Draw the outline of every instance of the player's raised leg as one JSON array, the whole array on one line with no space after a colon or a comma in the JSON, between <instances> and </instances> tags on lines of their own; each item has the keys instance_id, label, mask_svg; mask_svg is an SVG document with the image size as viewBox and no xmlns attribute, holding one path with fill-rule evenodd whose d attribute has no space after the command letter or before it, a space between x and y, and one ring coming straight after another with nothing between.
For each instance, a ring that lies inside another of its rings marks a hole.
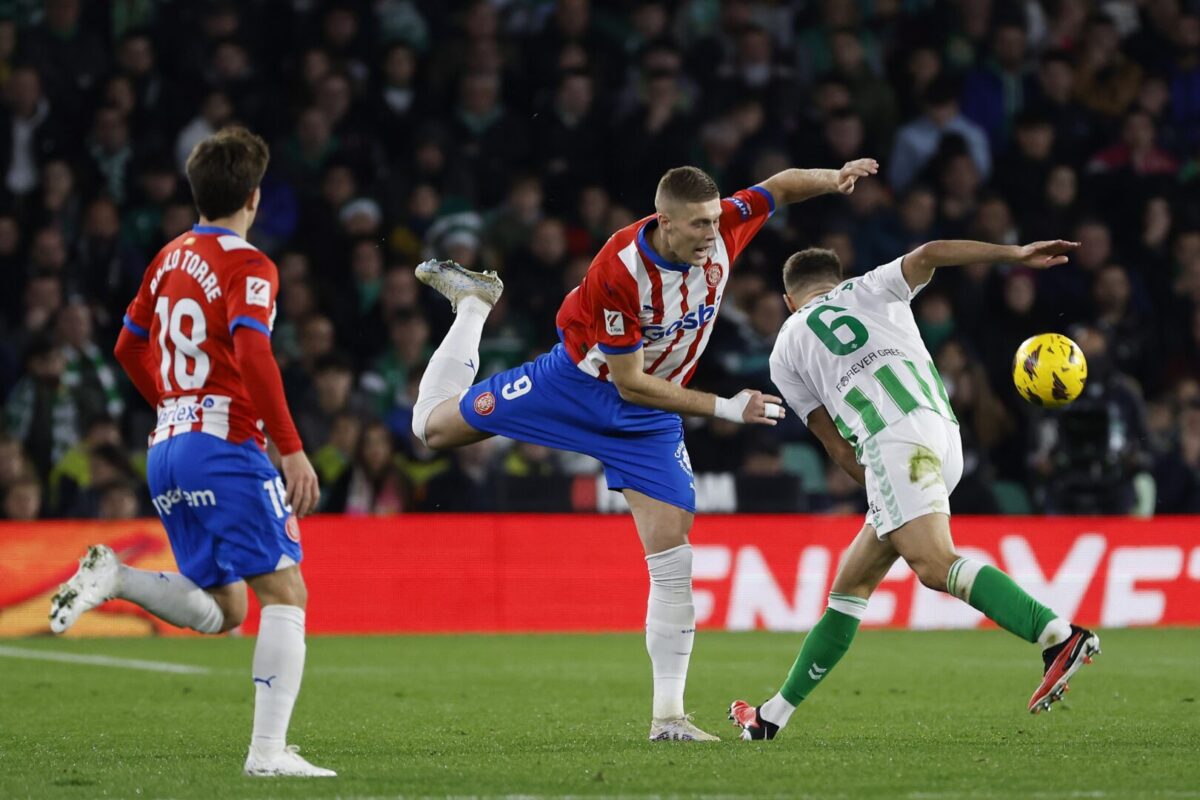
<instances>
[{"instance_id":1,"label":"player's raised leg","mask_svg":"<svg viewBox=\"0 0 1200 800\"><path fill-rule=\"evenodd\" d=\"M645 551L650 580L646 622L646 641L653 671L653 692L651 741L715 741L719 739L695 727L685 711L684 696L688 668L695 635L695 611L692 589L692 549L687 539L693 517L693 513L627 488L624 495L630 506Z\"/></svg>"},{"instance_id":2,"label":"player's raised leg","mask_svg":"<svg viewBox=\"0 0 1200 800\"><path fill-rule=\"evenodd\" d=\"M489 436L472 428L463 419L457 404L458 396L474 382L479 362L478 348L484 324L491 309L503 291L503 284L494 272L473 272L451 261L426 261L416 268L416 278L447 298L456 314L453 324L431 358L421 379L413 416L413 432L422 442L436 449L463 446Z\"/></svg>"},{"instance_id":3,"label":"player's raised leg","mask_svg":"<svg viewBox=\"0 0 1200 800\"><path fill-rule=\"evenodd\" d=\"M307 592L298 567L291 566L279 571L247 578L262 607L260 626L253 658L252 673L255 690L255 704L252 741L245 765L245 774L253 776L283 776L328 777L337 775L334 771L314 766L300 756L296 747L287 745L287 732L293 708L301 686L306 653L305 634L305 615Z\"/></svg>"},{"instance_id":4,"label":"player's raised leg","mask_svg":"<svg viewBox=\"0 0 1200 800\"><path fill-rule=\"evenodd\" d=\"M854 540L834 580L825 613L808 634L786 680L776 695L757 707L740 700L731 704L729 716L742 730L741 738L748 740L772 739L788 722L796 708L828 675L849 649L866 610L868 599L899 555L887 539L879 540L872 526L866 525Z\"/></svg>"},{"instance_id":5,"label":"player's raised leg","mask_svg":"<svg viewBox=\"0 0 1200 800\"><path fill-rule=\"evenodd\" d=\"M1029 709L1033 714L1047 709L1065 693L1069 678L1099 651L1099 638L1095 633L1070 623L1036 600L999 569L959 555L954 550L948 517L943 514L928 514L908 522L890 535L893 545L927 587L954 595L980 611L1002 628L1043 648L1044 679L1029 701Z\"/></svg>"},{"instance_id":6,"label":"player's raised leg","mask_svg":"<svg viewBox=\"0 0 1200 800\"><path fill-rule=\"evenodd\" d=\"M240 625L246 613L245 585L240 582L207 590L180 573L142 570L122 564L114 551L105 544L89 546L76 574L51 598L50 626L53 633L63 633L73 625L83 613L111 599L123 599L133 602L172 625L210 634L221 633Z\"/></svg>"}]
</instances>

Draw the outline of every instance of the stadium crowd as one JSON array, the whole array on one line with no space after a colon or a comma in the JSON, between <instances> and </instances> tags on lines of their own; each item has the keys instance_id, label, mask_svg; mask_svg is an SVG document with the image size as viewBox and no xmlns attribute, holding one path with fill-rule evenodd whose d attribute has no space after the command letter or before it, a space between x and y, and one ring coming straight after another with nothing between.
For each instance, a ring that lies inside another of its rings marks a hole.
<instances>
[{"instance_id":1,"label":"stadium crowd","mask_svg":"<svg viewBox=\"0 0 1200 800\"><path fill-rule=\"evenodd\" d=\"M125 517L151 513L142 478L151 413L116 367L110 349L149 259L196 220L181 167L195 142L228 123L242 123L269 139L273 155L252 240L278 262L282 284L274 342L301 435L324 483L323 509L350 513L572 507L572 478L596 470L590 460L495 440L441 456L426 450L409 434L411 407L424 363L451 318L447 304L415 283L413 266L429 256L500 271L507 288L484 333L481 378L553 346L555 312L610 232L651 211L655 182L666 168L688 162L703 167L728 194L789 166L829 167L860 156L878 157L884 170L847 197L821 198L776 215L739 261L694 386L726 394L769 386L767 359L785 313L778 272L788 253L813 244L834 249L855 275L934 238L975 238L1007 244L1041 238L1077 238L1084 246L1069 266L1038 274L998 263L944 270L916 302L916 314L962 424L966 469L953 503L958 512L1200 512L1200 3L1182 0L605 0L369 1L113 2L11 0L0 4L0 259L7 288L0 299L0 388L6 411L0 454L4 518ZM866 501L793 418L777 428L751 430L717 420L689 420L687 439L695 471L749 478L740 508L854 511ZM1045 412L1017 397L1009 374L1018 342L1045 329L1073 335L1090 361L1085 395L1065 412Z\"/></svg>"}]
</instances>

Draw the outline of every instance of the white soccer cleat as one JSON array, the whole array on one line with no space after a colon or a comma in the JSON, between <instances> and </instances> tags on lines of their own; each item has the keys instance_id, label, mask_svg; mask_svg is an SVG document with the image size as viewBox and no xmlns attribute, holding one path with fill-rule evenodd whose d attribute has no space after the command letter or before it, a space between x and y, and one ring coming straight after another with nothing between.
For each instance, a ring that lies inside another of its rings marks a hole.
<instances>
[{"instance_id":1,"label":"white soccer cleat","mask_svg":"<svg viewBox=\"0 0 1200 800\"><path fill-rule=\"evenodd\" d=\"M447 260L429 260L418 265L415 271L416 279L437 291L449 300L453 310L457 310L458 303L464 297L472 295L478 297L490 306L494 306L503 292L503 282L494 271L477 272L465 268L453 261Z\"/></svg>"},{"instance_id":2,"label":"white soccer cleat","mask_svg":"<svg viewBox=\"0 0 1200 800\"><path fill-rule=\"evenodd\" d=\"M51 630L59 635L71 627L83 613L115 597L118 591L120 561L113 550L105 545L92 545L85 556L80 559L80 567L68 582L61 585L59 591L52 597L49 617Z\"/></svg>"},{"instance_id":3,"label":"white soccer cleat","mask_svg":"<svg viewBox=\"0 0 1200 800\"><path fill-rule=\"evenodd\" d=\"M686 715L681 717L669 719L653 719L648 740L653 742L662 741L720 741L719 737L706 733L693 724L691 715Z\"/></svg>"},{"instance_id":4,"label":"white soccer cleat","mask_svg":"<svg viewBox=\"0 0 1200 800\"><path fill-rule=\"evenodd\" d=\"M288 745L283 750L273 754L265 754L252 745L249 750L244 769L245 775L255 777L337 777L335 771L315 766L299 755L299 748L294 745Z\"/></svg>"}]
</instances>

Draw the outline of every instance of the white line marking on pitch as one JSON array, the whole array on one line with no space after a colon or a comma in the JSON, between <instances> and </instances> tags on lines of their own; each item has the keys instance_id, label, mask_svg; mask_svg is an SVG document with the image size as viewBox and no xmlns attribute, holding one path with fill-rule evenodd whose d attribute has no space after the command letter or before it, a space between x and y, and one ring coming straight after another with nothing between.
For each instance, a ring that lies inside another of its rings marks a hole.
<instances>
[{"instance_id":1,"label":"white line marking on pitch","mask_svg":"<svg viewBox=\"0 0 1200 800\"><path fill-rule=\"evenodd\" d=\"M142 670L181 674L208 674L211 670L205 667L183 664L135 659L118 658L109 656L67 653L5 646L0 646L0 656L21 659L38 660Z\"/></svg>"}]
</instances>

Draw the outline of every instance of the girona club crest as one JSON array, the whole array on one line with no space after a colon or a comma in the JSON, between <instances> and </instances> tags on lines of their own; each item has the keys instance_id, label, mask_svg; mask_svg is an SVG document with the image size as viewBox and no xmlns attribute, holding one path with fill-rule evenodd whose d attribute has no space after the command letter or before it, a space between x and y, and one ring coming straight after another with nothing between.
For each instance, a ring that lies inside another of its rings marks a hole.
<instances>
[{"instance_id":1,"label":"girona club crest","mask_svg":"<svg viewBox=\"0 0 1200 800\"><path fill-rule=\"evenodd\" d=\"M294 542L299 543L300 541L300 529L296 517L293 515L289 515L285 524L285 531L288 538Z\"/></svg>"},{"instance_id":2,"label":"girona club crest","mask_svg":"<svg viewBox=\"0 0 1200 800\"><path fill-rule=\"evenodd\" d=\"M716 263L711 263L706 267L705 275L707 284L711 287L715 287L719 285L723 276L723 270L720 264Z\"/></svg>"},{"instance_id":3,"label":"girona club crest","mask_svg":"<svg viewBox=\"0 0 1200 800\"><path fill-rule=\"evenodd\" d=\"M496 401L493 392L485 392L477 397L474 402L474 409L476 413L482 416L489 415L495 409Z\"/></svg>"}]
</instances>

